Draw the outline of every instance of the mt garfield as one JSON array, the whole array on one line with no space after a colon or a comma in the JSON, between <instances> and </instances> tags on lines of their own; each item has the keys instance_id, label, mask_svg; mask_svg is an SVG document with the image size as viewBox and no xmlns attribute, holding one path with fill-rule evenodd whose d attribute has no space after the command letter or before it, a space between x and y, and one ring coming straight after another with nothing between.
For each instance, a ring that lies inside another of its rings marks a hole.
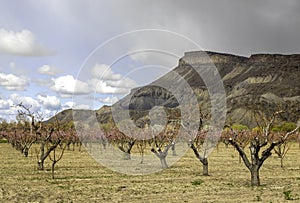
<instances>
[{"instance_id":1,"label":"mt garfield","mask_svg":"<svg viewBox=\"0 0 300 203\"><path fill-rule=\"evenodd\" d=\"M184 79L193 92L198 102L199 111L203 121L210 118L211 112L211 108L210 95L202 77L198 73L197 68L209 68L208 63L213 64L217 69L221 78L226 94L226 125L239 124L245 125L251 128L262 125L270 119L275 112L282 111L277 118L277 122L298 122L300 113L300 54L285 55L277 54L255 54L248 57L238 56L229 54L197 51L193 52L186 52L174 69L149 85L133 89L130 94L126 96L114 104L119 109L121 108L129 112L131 119L134 120L137 126L142 126L149 121L149 111L156 106L163 106L169 119L180 119L180 99L167 89L155 84L162 84L166 81L178 80L180 78ZM105 106L95 111L98 122L102 124L110 123L114 120L111 113L112 108L108 106ZM72 119L72 115L71 110L67 110L56 116L66 119ZM181 97L185 97L185 92L180 92Z\"/></svg>"}]
</instances>

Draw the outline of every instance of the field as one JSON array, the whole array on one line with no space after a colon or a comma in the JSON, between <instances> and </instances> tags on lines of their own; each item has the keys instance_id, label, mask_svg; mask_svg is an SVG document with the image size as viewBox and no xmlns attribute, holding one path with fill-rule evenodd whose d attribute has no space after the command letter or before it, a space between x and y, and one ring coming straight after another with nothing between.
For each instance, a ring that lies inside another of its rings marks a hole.
<instances>
[{"instance_id":1,"label":"field","mask_svg":"<svg viewBox=\"0 0 300 203\"><path fill-rule=\"evenodd\" d=\"M238 153L231 147L226 148L224 144L220 144L217 150L213 152L209 158L209 166L210 176L206 177L201 175L202 166L190 151L176 163L166 170L158 173L147 175L125 175L114 172L102 166L92 159L86 151L79 152L77 147L74 151L66 150L62 160L56 164L55 179L51 178L50 163L48 159L45 164L46 171L37 171L36 157L34 148L38 146L33 146L27 159L7 143L0 143L0 158L1 162L0 169L1 174L0 181L0 202L254 202L258 201L267 202L284 202L288 199L300 202L300 149L296 143L292 144L285 160L285 168L280 168L280 161L274 154L265 162L260 172L262 187L250 187L250 173L243 163L239 163Z\"/></svg>"}]
</instances>

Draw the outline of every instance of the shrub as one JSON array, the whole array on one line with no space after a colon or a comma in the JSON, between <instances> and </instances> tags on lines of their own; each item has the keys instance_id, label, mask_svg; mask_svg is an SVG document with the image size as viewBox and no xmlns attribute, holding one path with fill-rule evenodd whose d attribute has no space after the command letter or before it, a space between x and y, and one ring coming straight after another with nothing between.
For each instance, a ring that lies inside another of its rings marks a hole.
<instances>
[{"instance_id":1,"label":"shrub","mask_svg":"<svg viewBox=\"0 0 300 203\"><path fill-rule=\"evenodd\" d=\"M7 140L5 139L0 139L0 143L7 143Z\"/></svg>"},{"instance_id":2,"label":"shrub","mask_svg":"<svg viewBox=\"0 0 300 203\"><path fill-rule=\"evenodd\" d=\"M202 185L200 184L204 183L204 181L199 179L200 180L195 180L191 182L193 186L194 185Z\"/></svg>"},{"instance_id":3,"label":"shrub","mask_svg":"<svg viewBox=\"0 0 300 203\"><path fill-rule=\"evenodd\" d=\"M233 130L241 131L245 130L249 130L249 129L246 125L238 124L234 124L231 126Z\"/></svg>"},{"instance_id":4,"label":"shrub","mask_svg":"<svg viewBox=\"0 0 300 203\"><path fill-rule=\"evenodd\" d=\"M293 197L292 193L291 195L292 191L293 190L287 190L283 191L283 192L285 200L297 200L300 198Z\"/></svg>"},{"instance_id":5,"label":"shrub","mask_svg":"<svg viewBox=\"0 0 300 203\"><path fill-rule=\"evenodd\" d=\"M273 127L272 130L272 131L277 132L289 132L295 129L298 126L295 123L291 122L282 122L284 123L280 123L280 124Z\"/></svg>"}]
</instances>

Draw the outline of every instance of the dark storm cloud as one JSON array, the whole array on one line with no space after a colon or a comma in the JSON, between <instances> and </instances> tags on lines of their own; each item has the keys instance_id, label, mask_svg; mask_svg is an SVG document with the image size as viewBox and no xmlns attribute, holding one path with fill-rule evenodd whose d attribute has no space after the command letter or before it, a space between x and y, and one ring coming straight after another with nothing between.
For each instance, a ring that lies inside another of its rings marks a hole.
<instances>
[{"instance_id":1,"label":"dark storm cloud","mask_svg":"<svg viewBox=\"0 0 300 203\"><path fill-rule=\"evenodd\" d=\"M173 31L185 35L200 44L204 49L246 55L259 52L278 53L291 53L300 52L300 0L294 0L204 0L154 0L150 1L146 0L136 0L120 1L116 0L108 1L93 1L89 0L81 1L69 1L52 1L47 3L47 8L50 14L56 13L53 17L72 25L73 30L92 42L88 43L102 42L103 38L107 39L117 34L133 30L145 28L159 28ZM41 5L34 0L32 6Z\"/></svg>"},{"instance_id":2,"label":"dark storm cloud","mask_svg":"<svg viewBox=\"0 0 300 203\"><path fill-rule=\"evenodd\" d=\"M245 55L258 52L277 53L289 53L300 52L300 1L295 0L285 1L280 0L249 1L227 0L199 1L178 1L167 0L163 1L135 1L122 5L122 9L119 13L128 20L128 25L132 27L145 27L154 26L179 32L188 36L196 41L206 49L218 51L228 52Z\"/></svg>"}]
</instances>

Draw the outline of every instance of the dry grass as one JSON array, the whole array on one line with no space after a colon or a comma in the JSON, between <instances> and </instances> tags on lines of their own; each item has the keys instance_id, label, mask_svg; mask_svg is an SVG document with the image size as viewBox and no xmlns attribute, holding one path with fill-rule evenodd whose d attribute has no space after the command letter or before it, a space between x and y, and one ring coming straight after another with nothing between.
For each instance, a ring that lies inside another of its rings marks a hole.
<instances>
[{"instance_id":1,"label":"dry grass","mask_svg":"<svg viewBox=\"0 0 300 203\"><path fill-rule=\"evenodd\" d=\"M0 202L253 202L257 201L268 202L285 202L288 194L292 200L300 197L300 150L297 144L293 144L285 160L285 169L280 168L280 160L274 155L266 161L261 170L261 187L250 187L250 174L243 163L239 164L238 153L231 147L225 148L222 143L218 150L214 151L209 158L209 169L212 176L206 177L200 175L202 166L195 158L192 152L187 153L181 160L166 170L159 173L141 176L133 176L116 173L100 165L91 158L87 152L66 151L64 157L57 165L55 174L57 179L51 179L51 170L37 171L36 167L36 157L32 148L28 158L23 157L20 153L7 144L0 142L0 157L1 161L0 170L1 174L0 181ZM51 162L47 160L44 167L49 170Z\"/></svg>"}]
</instances>

